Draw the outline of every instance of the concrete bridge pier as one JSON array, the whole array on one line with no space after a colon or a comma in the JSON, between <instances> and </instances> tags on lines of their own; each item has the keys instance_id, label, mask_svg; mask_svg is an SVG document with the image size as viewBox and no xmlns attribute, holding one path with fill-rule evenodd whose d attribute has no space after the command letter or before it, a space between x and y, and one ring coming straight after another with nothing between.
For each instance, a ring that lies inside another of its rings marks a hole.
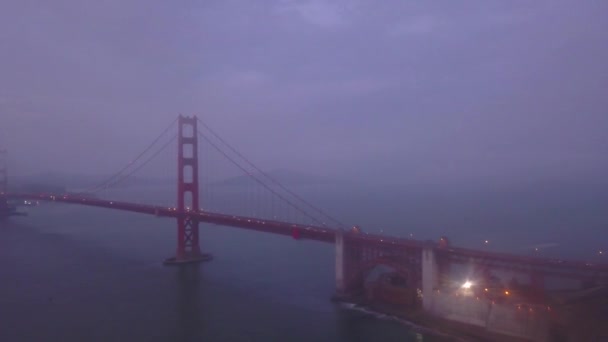
<instances>
[{"instance_id":1,"label":"concrete bridge pier","mask_svg":"<svg viewBox=\"0 0 608 342\"><path fill-rule=\"evenodd\" d=\"M349 244L346 231L338 230L335 236L335 248L336 252L335 259L335 272L336 292L333 299L338 300L347 300L363 290L363 279L359 269L362 255L360 250Z\"/></svg>"},{"instance_id":2,"label":"concrete bridge pier","mask_svg":"<svg viewBox=\"0 0 608 342\"><path fill-rule=\"evenodd\" d=\"M422 306L425 311L431 311L433 307L434 292L439 287L439 271L434 248L430 244L424 247L422 251L421 265L422 271L422 290L423 294L422 299Z\"/></svg>"},{"instance_id":3,"label":"concrete bridge pier","mask_svg":"<svg viewBox=\"0 0 608 342\"><path fill-rule=\"evenodd\" d=\"M336 290L336 294L343 294L346 290L345 280L344 275L345 271L344 258L344 234L341 230L336 232L335 241L335 249L336 253L335 258L335 272Z\"/></svg>"}]
</instances>

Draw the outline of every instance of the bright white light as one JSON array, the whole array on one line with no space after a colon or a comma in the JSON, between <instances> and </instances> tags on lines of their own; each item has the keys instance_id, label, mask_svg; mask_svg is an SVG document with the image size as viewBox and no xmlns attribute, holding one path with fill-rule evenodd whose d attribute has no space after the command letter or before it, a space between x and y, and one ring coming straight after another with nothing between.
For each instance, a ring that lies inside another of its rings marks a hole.
<instances>
[{"instance_id":1,"label":"bright white light","mask_svg":"<svg viewBox=\"0 0 608 342\"><path fill-rule=\"evenodd\" d=\"M473 284L469 281L467 280L462 286L463 289L470 289Z\"/></svg>"}]
</instances>

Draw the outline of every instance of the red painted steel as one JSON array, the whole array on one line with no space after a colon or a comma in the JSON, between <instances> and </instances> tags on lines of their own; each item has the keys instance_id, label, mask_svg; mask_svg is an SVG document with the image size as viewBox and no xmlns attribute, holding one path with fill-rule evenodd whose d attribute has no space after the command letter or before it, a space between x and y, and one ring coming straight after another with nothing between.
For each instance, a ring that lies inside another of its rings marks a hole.
<instances>
[{"instance_id":1,"label":"red painted steel","mask_svg":"<svg viewBox=\"0 0 608 342\"><path fill-rule=\"evenodd\" d=\"M300 238L300 231L298 229L294 228L292 230L292 237L297 240L301 239Z\"/></svg>"},{"instance_id":2,"label":"red painted steel","mask_svg":"<svg viewBox=\"0 0 608 342\"><path fill-rule=\"evenodd\" d=\"M191 208L192 210L200 208L199 201L198 160L198 149L197 120L195 116L191 117L185 117L180 115L178 119L178 157L177 210L181 213L186 213L177 217L177 244L176 261L195 258L199 258L201 255L199 243L199 222L196 216L189 214ZM188 195L190 195L191 203L186 203ZM190 176L186 180L186 173ZM189 130L184 128L189 126ZM190 172L186 171L190 168Z\"/></svg>"}]
</instances>

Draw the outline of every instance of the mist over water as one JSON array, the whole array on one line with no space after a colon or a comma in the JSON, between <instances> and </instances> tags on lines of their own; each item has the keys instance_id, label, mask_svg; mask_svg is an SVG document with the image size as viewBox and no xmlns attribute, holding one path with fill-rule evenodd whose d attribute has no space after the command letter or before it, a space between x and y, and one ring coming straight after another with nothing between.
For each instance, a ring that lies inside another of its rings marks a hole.
<instances>
[{"instance_id":1,"label":"mist over water","mask_svg":"<svg viewBox=\"0 0 608 342\"><path fill-rule=\"evenodd\" d=\"M2 222L0 232L1 318L0 341L90 340L213 341L289 340L294 341L418 341L424 334L423 341L442 340L428 333L418 334L407 325L333 304L329 300L334 290L334 246L226 227L201 225L202 249L215 255L213 261L196 266L180 268L162 266L161 262L175 251L175 224L173 220L102 209L52 203L44 203L38 207L26 208L31 216ZM530 254L530 245L547 244L540 254L596 258L594 250L607 242L603 235L608 214L604 209L608 200L604 189L536 189L484 192L392 187L358 189L326 186L322 188L300 187L297 191L345 222L359 224L368 232L435 240L441 235L448 235L455 245ZM118 200L149 198L148 202L171 203L173 187L125 188L103 195ZM247 210L239 207L234 196L234 207L223 210ZM571 244L574 237L585 243ZM230 190L227 199L234 195Z\"/></svg>"}]
</instances>

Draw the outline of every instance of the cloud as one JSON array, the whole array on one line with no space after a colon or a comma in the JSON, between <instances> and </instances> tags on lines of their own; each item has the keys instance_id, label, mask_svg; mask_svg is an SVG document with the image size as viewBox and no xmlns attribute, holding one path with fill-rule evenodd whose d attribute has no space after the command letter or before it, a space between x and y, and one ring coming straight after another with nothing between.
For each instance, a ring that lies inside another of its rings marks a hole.
<instances>
[{"instance_id":1,"label":"cloud","mask_svg":"<svg viewBox=\"0 0 608 342\"><path fill-rule=\"evenodd\" d=\"M427 34L432 32L438 29L441 25L437 17L433 16L425 15L420 15L422 16L412 17L406 20L395 23L389 26L389 33L393 35L418 35Z\"/></svg>"},{"instance_id":2,"label":"cloud","mask_svg":"<svg viewBox=\"0 0 608 342\"><path fill-rule=\"evenodd\" d=\"M351 78L353 79L330 81L313 82L304 84L296 84L286 90L299 97L314 99L333 97L352 97L363 96L376 93L388 89L397 85L396 82L389 80L366 78Z\"/></svg>"},{"instance_id":3,"label":"cloud","mask_svg":"<svg viewBox=\"0 0 608 342\"><path fill-rule=\"evenodd\" d=\"M295 105L305 106L311 101L324 100L330 98L347 98L371 95L399 86L397 81L389 79L358 77L353 77L345 79L333 80L324 79L303 81L295 79L289 80L276 80L270 74L253 70L246 71L234 71L211 78L202 81L201 87L207 91L212 91L222 97L231 98L236 94L242 97L247 96L253 100L257 99L262 101L269 100L273 102L281 101Z\"/></svg>"},{"instance_id":4,"label":"cloud","mask_svg":"<svg viewBox=\"0 0 608 342\"><path fill-rule=\"evenodd\" d=\"M506 26L520 24L528 22L535 18L535 13L531 11L513 11L515 12L497 13L493 13L489 14L482 19L480 23L487 25Z\"/></svg>"},{"instance_id":5,"label":"cloud","mask_svg":"<svg viewBox=\"0 0 608 342\"><path fill-rule=\"evenodd\" d=\"M348 19L345 14L348 10L348 4L339 1L317 0L300 1L288 0L283 0L276 8L276 13L295 16L308 23L323 28L332 28L343 27L347 25Z\"/></svg>"},{"instance_id":6,"label":"cloud","mask_svg":"<svg viewBox=\"0 0 608 342\"><path fill-rule=\"evenodd\" d=\"M493 169L502 173L505 160L527 167L554 165L554 159L574 160L581 170L605 171L608 144L605 88L608 54L604 2L582 6L573 0L479 3L416 1L307 0L170 2L134 0L128 4L115 0L91 3L60 0L32 5L29 1L9 0L0 13L0 35L5 53L0 53L0 136L7 148L17 151L42 169L73 165L83 172L112 172L91 162L82 163L91 149L117 150L111 157L117 165L132 155L121 145L144 146L157 126L160 130L177 113L201 113L234 144L247 147L255 160L271 153L276 166L292 165L302 169L353 150L353 164L343 165L345 172L369 168L371 177L403 177L400 171L370 172L377 165L420 166L463 157L484 169L454 171L454 176L478 176ZM576 159L580 154L597 161L598 166ZM385 148L400 157L378 156ZM489 160L486 154L494 152L502 157ZM145 129L132 129L146 122ZM338 150L326 151L333 143Z\"/></svg>"},{"instance_id":7,"label":"cloud","mask_svg":"<svg viewBox=\"0 0 608 342\"><path fill-rule=\"evenodd\" d=\"M247 88L268 85L271 80L271 76L261 71L251 70L244 70L242 71L233 71L226 74L222 76L222 84L227 87L234 88Z\"/></svg>"}]
</instances>

